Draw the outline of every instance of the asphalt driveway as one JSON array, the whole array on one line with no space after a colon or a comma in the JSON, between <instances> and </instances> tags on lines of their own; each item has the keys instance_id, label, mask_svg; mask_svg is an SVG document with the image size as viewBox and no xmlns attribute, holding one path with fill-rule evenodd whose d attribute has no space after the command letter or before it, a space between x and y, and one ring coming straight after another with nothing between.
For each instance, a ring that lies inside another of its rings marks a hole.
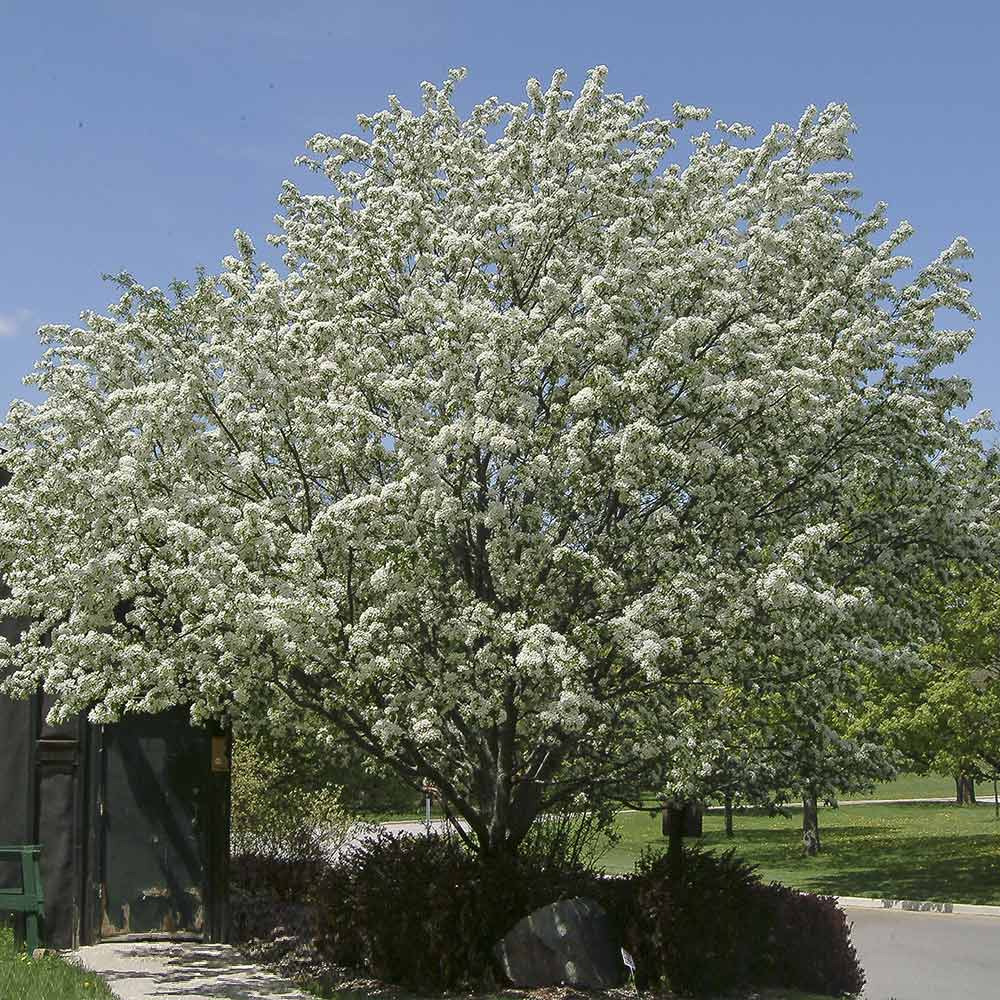
<instances>
[{"instance_id":1,"label":"asphalt driveway","mask_svg":"<svg viewBox=\"0 0 1000 1000\"><path fill-rule=\"evenodd\" d=\"M869 1000L996 1000L1000 995L1000 917L854 908L847 906L845 910L853 925L852 937L868 979L865 996Z\"/></svg>"}]
</instances>

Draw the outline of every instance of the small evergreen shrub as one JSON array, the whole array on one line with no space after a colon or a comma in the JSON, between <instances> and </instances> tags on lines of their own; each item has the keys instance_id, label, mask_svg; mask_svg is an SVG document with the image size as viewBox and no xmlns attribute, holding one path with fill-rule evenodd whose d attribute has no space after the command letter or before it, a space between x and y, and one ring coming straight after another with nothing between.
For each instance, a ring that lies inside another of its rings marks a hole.
<instances>
[{"instance_id":1,"label":"small evergreen shrub","mask_svg":"<svg viewBox=\"0 0 1000 1000\"><path fill-rule=\"evenodd\" d=\"M637 985L663 984L678 992L714 992L754 983L756 958L767 949L769 920L767 900L759 891L760 883L752 868L728 852L720 856L692 848L685 851L679 877L672 875L667 855L647 852L640 857L625 900L625 913L618 907L619 926L626 946L637 962Z\"/></svg>"}]
</instances>

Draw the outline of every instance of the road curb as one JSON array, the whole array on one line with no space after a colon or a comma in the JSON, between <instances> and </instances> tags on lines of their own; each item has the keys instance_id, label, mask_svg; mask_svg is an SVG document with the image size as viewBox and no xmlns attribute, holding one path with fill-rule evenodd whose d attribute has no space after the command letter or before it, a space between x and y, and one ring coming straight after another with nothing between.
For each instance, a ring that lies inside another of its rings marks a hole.
<instances>
[{"instance_id":1,"label":"road curb","mask_svg":"<svg viewBox=\"0 0 1000 1000\"><path fill-rule=\"evenodd\" d=\"M1000 906L980 904L968 904L948 902L841 896L835 897L840 906L847 908L896 910L942 914L957 914L1000 917Z\"/></svg>"}]
</instances>

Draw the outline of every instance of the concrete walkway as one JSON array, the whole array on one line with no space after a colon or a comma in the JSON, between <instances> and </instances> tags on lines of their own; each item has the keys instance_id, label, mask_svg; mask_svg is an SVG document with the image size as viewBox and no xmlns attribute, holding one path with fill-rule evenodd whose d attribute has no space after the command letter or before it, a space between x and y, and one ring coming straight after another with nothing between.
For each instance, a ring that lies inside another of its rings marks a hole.
<instances>
[{"instance_id":1,"label":"concrete walkway","mask_svg":"<svg viewBox=\"0 0 1000 1000\"><path fill-rule=\"evenodd\" d=\"M944 803L957 804L954 795L948 797L926 798L886 799L849 799L837 801L840 806L852 806L896 804ZM995 806L994 799L990 798L977 798L976 802L969 805Z\"/></svg>"},{"instance_id":2,"label":"concrete walkway","mask_svg":"<svg viewBox=\"0 0 1000 1000\"><path fill-rule=\"evenodd\" d=\"M311 1000L289 981L251 965L228 945L193 942L158 941L106 943L82 948L69 954L70 958L101 976L121 1000L270 1000Z\"/></svg>"}]
</instances>

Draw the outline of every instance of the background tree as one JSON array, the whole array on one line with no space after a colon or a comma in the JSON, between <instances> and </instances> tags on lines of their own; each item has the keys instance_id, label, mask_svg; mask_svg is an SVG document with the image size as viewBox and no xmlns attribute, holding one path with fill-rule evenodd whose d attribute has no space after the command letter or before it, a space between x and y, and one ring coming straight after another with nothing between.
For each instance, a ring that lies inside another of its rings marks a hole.
<instances>
[{"instance_id":1,"label":"background tree","mask_svg":"<svg viewBox=\"0 0 1000 1000\"><path fill-rule=\"evenodd\" d=\"M394 772L388 771L335 731L321 718L304 713L293 719L275 717L266 725L254 724L246 732L234 734L236 743L247 750L245 759L274 761L273 773L280 784L307 795L325 795L335 801L338 807L349 814L410 813L417 815L423 811L423 795L400 780ZM241 758L237 757L233 764L236 769Z\"/></svg>"},{"instance_id":2,"label":"background tree","mask_svg":"<svg viewBox=\"0 0 1000 1000\"><path fill-rule=\"evenodd\" d=\"M1000 583L993 569L945 587L928 584L937 602L943 627L939 639L927 648L925 664L902 673L869 670L866 709L861 718L864 725L877 727L882 738L903 756L907 768L917 773L951 774L955 779L958 804L975 803L974 781L995 777L1000 770Z\"/></svg>"},{"instance_id":3,"label":"background tree","mask_svg":"<svg viewBox=\"0 0 1000 1000\"><path fill-rule=\"evenodd\" d=\"M0 497L0 544L13 594L0 610L33 620L19 645L0 649L14 695L45 684L64 714L84 708L95 721L184 702L198 719L230 713L245 727L311 712L413 787L430 778L484 855L517 851L537 815L585 793L595 802L635 793L664 752L677 694L700 684L782 686L790 668L836 686L840 664L911 659L932 623L909 583L928 564L978 558L983 548L977 427L953 414L971 398L967 381L938 371L968 345L972 332L936 329L940 308L974 316L960 263L971 251L961 238L904 283L906 223L876 243L886 212L857 213L844 165L854 124L844 105L807 110L796 127L778 123L756 144L749 126L721 123L694 138L691 157L675 162L675 132L709 112L675 104L671 119L649 118L645 101L607 92L598 67L574 99L558 71L547 89L530 80L524 104L486 100L463 119L451 101L459 70L440 88L425 83L422 114L399 104L357 120L364 135L313 136L306 164L329 180L329 193L308 195L286 182L279 235L286 274L258 262L245 234L220 275L167 295L122 276L123 295L106 316L87 314L82 328L44 327L47 351L30 379L46 400L13 405L1 435L13 481Z\"/></svg>"},{"instance_id":4,"label":"background tree","mask_svg":"<svg viewBox=\"0 0 1000 1000\"><path fill-rule=\"evenodd\" d=\"M840 793L869 790L875 782L893 777L896 771L896 755L884 746L877 733L860 725L852 706L860 699L855 680L846 687L843 677L837 694L827 680L818 685L812 677L800 677L765 695L729 689L710 711L698 705L697 716L702 724L700 733L689 727L685 741L672 755L664 780L667 798L707 800L722 797L726 807L726 833L732 837L732 809L741 804L781 812L789 803L802 803L803 847L807 854L817 854L821 848L818 808L821 803L835 804Z\"/></svg>"},{"instance_id":5,"label":"background tree","mask_svg":"<svg viewBox=\"0 0 1000 1000\"><path fill-rule=\"evenodd\" d=\"M701 698L688 701L688 715L678 726L684 701L680 698L674 724L684 735L670 750L664 761L664 769L656 780L663 801L691 802L722 801L725 809L725 833L734 836L733 819L734 810L742 806L774 807L779 786L770 752L772 739L764 724L759 700L733 685L721 690L704 691Z\"/></svg>"},{"instance_id":6,"label":"background tree","mask_svg":"<svg viewBox=\"0 0 1000 1000\"><path fill-rule=\"evenodd\" d=\"M798 711L785 714L774 728L773 752L779 762L775 769L787 790L785 801L801 800L803 848L807 855L815 855L821 851L819 804L835 805L840 794L868 791L876 782L893 778L897 771L897 758L871 731L856 731L851 736L851 710L841 701L831 700L823 690L800 698ZM800 707L811 702L810 711L803 712Z\"/></svg>"}]
</instances>

